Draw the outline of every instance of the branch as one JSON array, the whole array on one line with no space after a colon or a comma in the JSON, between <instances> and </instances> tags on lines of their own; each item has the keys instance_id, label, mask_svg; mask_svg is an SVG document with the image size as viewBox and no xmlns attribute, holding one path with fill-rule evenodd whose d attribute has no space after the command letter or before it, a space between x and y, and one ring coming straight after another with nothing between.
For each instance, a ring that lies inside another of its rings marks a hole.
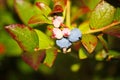
<instances>
[{"instance_id":1,"label":"branch","mask_svg":"<svg viewBox=\"0 0 120 80\"><path fill-rule=\"evenodd\" d=\"M111 23L111 24L99 29L91 30L87 32L81 34L89 34L93 33L100 32L113 26L120 24L120 20L119 22L115 22Z\"/></svg>"}]
</instances>

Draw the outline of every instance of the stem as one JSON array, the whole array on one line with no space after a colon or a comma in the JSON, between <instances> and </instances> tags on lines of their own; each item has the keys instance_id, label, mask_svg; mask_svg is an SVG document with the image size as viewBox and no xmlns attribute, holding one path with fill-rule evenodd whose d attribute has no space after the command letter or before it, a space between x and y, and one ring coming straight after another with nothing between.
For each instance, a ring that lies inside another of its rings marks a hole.
<instances>
[{"instance_id":1,"label":"stem","mask_svg":"<svg viewBox=\"0 0 120 80\"><path fill-rule=\"evenodd\" d=\"M71 5L70 0L67 0L67 4L66 15L66 24L69 28L71 24L70 23L70 3Z\"/></svg>"},{"instance_id":2,"label":"stem","mask_svg":"<svg viewBox=\"0 0 120 80\"><path fill-rule=\"evenodd\" d=\"M93 30L91 30L87 32L83 33L84 34L89 34L93 33L100 32L113 26L120 24L120 22L115 22L111 23L111 24L99 29Z\"/></svg>"}]
</instances>

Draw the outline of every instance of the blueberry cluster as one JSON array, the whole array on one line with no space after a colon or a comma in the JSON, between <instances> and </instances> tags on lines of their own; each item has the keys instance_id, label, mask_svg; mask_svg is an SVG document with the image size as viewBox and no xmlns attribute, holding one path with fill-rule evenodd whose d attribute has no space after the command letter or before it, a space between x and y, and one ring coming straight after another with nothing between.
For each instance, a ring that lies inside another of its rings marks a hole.
<instances>
[{"instance_id":1,"label":"blueberry cluster","mask_svg":"<svg viewBox=\"0 0 120 80\"><path fill-rule=\"evenodd\" d=\"M71 46L73 42L75 42L81 39L82 34L80 30L77 28L75 28L71 30L70 29L65 27L66 28L62 28L60 27L63 22L64 21L62 17L58 16L57 15L53 21L53 23L54 27L52 31L53 33L53 38L54 38L58 39L56 41L57 47L58 45L61 49L65 50Z\"/></svg>"}]
</instances>

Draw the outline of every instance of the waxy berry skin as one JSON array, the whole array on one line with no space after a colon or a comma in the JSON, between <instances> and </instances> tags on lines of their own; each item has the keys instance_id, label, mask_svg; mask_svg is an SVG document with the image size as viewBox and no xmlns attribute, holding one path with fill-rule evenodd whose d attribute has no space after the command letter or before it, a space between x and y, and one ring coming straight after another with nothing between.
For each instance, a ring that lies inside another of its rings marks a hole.
<instances>
[{"instance_id":1,"label":"waxy berry skin","mask_svg":"<svg viewBox=\"0 0 120 80\"><path fill-rule=\"evenodd\" d=\"M75 42L79 40L80 40L81 36L82 38L82 34L81 31L77 28L73 28L75 29L72 29L69 36L68 37L69 41L71 42Z\"/></svg>"},{"instance_id":2,"label":"waxy berry skin","mask_svg":"<svg viewBox=\"0 0 120 80\"><path fill-rule=\"evenodd\" d=\"M61 48L69 48L72 44L68 39L64 38L63 38L59 40L56 40L57 47L58 46Z\"/></svg>"}]
</instances>

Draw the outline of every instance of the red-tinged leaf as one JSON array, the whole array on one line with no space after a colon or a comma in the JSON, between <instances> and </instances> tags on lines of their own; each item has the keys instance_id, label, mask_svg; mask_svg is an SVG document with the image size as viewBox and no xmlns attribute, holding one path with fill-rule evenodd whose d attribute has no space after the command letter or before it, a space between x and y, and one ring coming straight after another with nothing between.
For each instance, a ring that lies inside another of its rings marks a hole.
<instances>
[{"instance_id":1,"label":"red-tinged leaf","mask_svg":"<svg viewBox=\"0 0 120 80\"><path fill-rule=\"evenodd\" d=\"M5 47L1 42L0 44L0 54L6 53L5 52Z\"/></svg>"},{"instance_id":2,"label":"red-tinged leaf","mask_svg":"<svg viewBox=\"0 0 120 80\"><path fill-rule=\"evenodd\" d=\"M18 24L14 24L12 25L6 26L5 28L12 37L12 38L16 40L20 47L25 51L30 52L34 52L37 48L38 50L39 44L39 40L37 35L35 31L33 31L35 30L27 26Z\"/></svg>"},{"instance_id":3,"label":"red-tinged leaf","mask_svg":"<svg viewBox=\"0 0 120 80\"><path fill-rule=\"evenodd\" d=\"M64 9L67 4L67 0L53 0L54 4L54 7L52 12L50 13L52 14L56 13L60 13L64 11Z\"/></svg>"},{"instance_id":4,"label":"red-tinged leaf","mask_svg":"<svg viewBox=\"0 0 120 80\"><path fill-rule=\"evenodd\" d=\"M52 20L49 20L48 18L41 14L37 14L37 15L32 16L28 22L30 24L42 24L47 23L48 24L52 24Z\"/></svg>"},{"instance_id":5,"label":"red-tinged leaf","mask_svg":"<svg viewBox=\"0 0 120 80\"><path fill-rule=\"evenodd\" d=\"M47 49L46 52L46 56L44 62L44 64L50 67L52 66L56 58L57 54L57 49L55 48L50 48L52 49Z\"/></svg>"},{"instance_id":6,"label":"red-tinged leaf","mask_svg":"<svg viewBox=\"0 0 120 80\"><path fill-rule=\"evenodd\" d=\"M45 4L41 2L36 2L36 6L40 9L43 15L48 16L49 15L51 11L50 7Z\"/></svg>"},{"instance_id":7,"label":"red-tinged leaf","mask_svg":"<svg viewBox=\"0 0 120 80\"><path fill-rule=\"evenodd\" d=\"M89 34L84 35L82 36L82 40L81 40L83 45L89 53L92 53L96 47L97 43L97 39L96 36Z\"/></svg>"},{"instance_id":8,"label":"red-tinged leaf","mask_svg":"<svg viewBox=\"0 0 120 80\"><path fill-rule=\"evenodd\" d=\"M51 13L51 14L58 13L62 13L63 11L63 9L61 5L55 5L55 6L52 12Z\"/></svg>"},{"instance_id":9,"label":"red-tinged leaf","mask_svg":"<svg viewBox=\"0 0 120 80\"><path fill-rule=\"evenodd\" d=\"M110 35L115 36L119 38L120 38L120 25L116 25L118 26L114 26L107 29L103 31L105 33Z\"/></svg>"},{"instance_id":10,"label":"red-tinged leaf","mask_svg":"<svg viewBox=\"0 0 120 80\"><path fill-rule=\"evenodd\" d=\"M37 70L39 66L39 65L44 58L45 56L45 50L40 50L42 51L37 51L32 53L26 52L25 51L22 55L22 59L35 70Z\"/></svg>"}]
</instances>

